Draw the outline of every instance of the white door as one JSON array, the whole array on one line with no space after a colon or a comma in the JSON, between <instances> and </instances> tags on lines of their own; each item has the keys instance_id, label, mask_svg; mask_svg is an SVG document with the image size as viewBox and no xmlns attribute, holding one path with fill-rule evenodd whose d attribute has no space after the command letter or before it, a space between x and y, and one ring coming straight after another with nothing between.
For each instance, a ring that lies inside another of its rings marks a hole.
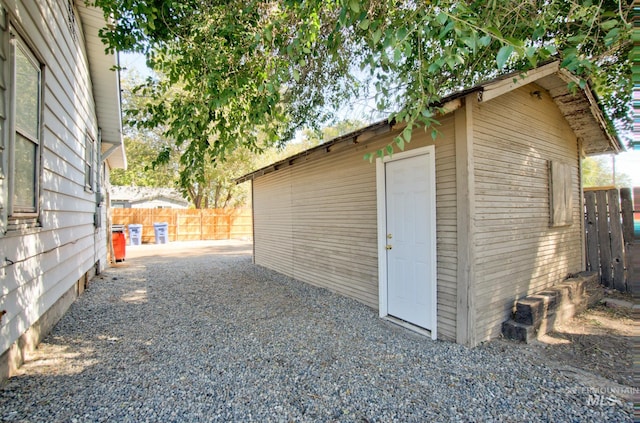
<instances>
[{"instance_id":1,"label":"white door","mask_svg":"<svg viewBox=\"0 0 640 423\"><path fill-rule=\"evenodd\" d=\"M418 155L414 152L403 155L398 154L384 162L384 227L384 251L386 264L386 315L400 319L411 324L431 331L434 339L437 313L436 288L435 213L435 164L433 147Z\"/></svg>"}]
</instances>

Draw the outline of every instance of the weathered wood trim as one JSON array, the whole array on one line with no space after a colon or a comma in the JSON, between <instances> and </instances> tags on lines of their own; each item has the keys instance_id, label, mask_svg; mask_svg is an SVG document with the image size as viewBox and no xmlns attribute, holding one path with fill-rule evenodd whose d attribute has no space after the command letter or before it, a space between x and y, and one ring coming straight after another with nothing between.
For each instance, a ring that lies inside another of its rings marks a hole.
<instances>
[{"instance_id":1,"label":"weathered wood trim","mask_svg":"<svg viewBox=\"0 0 640 423\"><path fill-rule=\"evenodd\" d=\"M517 88L522 87L541 78L554 74L559 71L559 62L554 62L536 69L528 71L520 76L514 76L507 78L485 85L482 95L482 101L485 102L509 92Z\"/></svg>"},{"instance_id":2,"label":"weathered wood trim","mask_svg":"<svg viewBox=\"0 0 640 423\"><path fill-rule=\"evenodd\" d=\"M458 343L470 346L476 345L475 306L475 233L474 221L475 209L475 193L473 147L473 103L476 95L470 95L465 98L465 106L455 111L456 182L457 200L457 243L458 249L457 264L457 322L456 335Z\"/></svg>"}]
</instances>

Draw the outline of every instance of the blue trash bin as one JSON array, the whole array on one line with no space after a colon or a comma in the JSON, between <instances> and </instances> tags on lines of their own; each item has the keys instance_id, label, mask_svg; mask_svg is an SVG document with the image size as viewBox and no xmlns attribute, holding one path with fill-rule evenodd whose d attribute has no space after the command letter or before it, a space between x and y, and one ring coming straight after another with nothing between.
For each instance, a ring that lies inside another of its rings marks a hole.
<instances>
[{"instance_id":1,"label":"blue trash bin","mask_svg":"<svg viewBox=\"0 0 640 423\"><path fill-rule=\"evenodd\" d=\"M158 244L164 244L168 243L168 223L166 222L160 222L158 223L154 223L154 227L155 243Z\"/></svg>"},{"instance_id":2,"label":"blue trash bin","mask_svg":"<svg viewBox=\"0 0 640 423\"><path fill-rule=\"evenodd\" d=\"M142 227L144 226L141 224L130 224L128 225L129 235L130 245L141 245Z\"/></svg>"}]
</instances>

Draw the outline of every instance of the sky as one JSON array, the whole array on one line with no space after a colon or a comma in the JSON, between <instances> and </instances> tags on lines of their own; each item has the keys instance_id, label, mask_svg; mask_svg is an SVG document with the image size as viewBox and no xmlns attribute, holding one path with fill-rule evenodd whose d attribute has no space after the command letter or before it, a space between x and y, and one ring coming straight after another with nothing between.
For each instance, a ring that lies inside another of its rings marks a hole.
<instances>
[{"instance_id":1,"label":"sky","mask_svg":"<svg viewBox=\"0 0 640 423\"><path fill-rule=\"evenodd\" d=\"M622 152L615 156L615 164L616 174L624 173L630 177L634 186L640 187L640 150L629 150L631 151ZM151 74L146 65L144 56L140 54L120 53L120 65L126 68L135 70L141 77L146 77ZM635 134L636 137L640 137L640 134Z\"/></svg>"},{"instance_id":2,"label":"sky","mask_svg":"<svg viewBox=\"0 0 640 423\"><path fill-rule=\"evenodd\" d=\"M640 151L636 150L631 150L626 152L620 153L615 157L616 174L624 173L629 176L632 180L633 186L640 187Z\"/></svg>"}]
</instances>

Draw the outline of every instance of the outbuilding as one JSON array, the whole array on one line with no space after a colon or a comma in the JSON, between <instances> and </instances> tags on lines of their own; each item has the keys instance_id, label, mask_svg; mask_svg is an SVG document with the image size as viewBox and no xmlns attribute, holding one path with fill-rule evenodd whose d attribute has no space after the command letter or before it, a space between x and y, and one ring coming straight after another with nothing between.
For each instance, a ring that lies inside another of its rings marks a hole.
<instances>
[{"instance_id":1,"label":"outbuilding","mask_svg":"<svg viewBox=\"0 0 640 423\"><path fill-rule=\"evenodd\" d=\"M570 91L569 83L577 79L554 62L522 74L507 75L443 99L437 137L417 128L405 150L372 162L363 159L365 154L387 146L404 128L387 120L340 137L242 177L237 182L251 181L254 219L254 262L299 280L346 295L379 310L379 315L437 339L448 340L471 346L500 335L501 324L510 317L516 300L551 286L585 269L581 185L581 157L592 154L621 151L622 145L611 131L589 86Z\"/></svg>"}]
</instances>

